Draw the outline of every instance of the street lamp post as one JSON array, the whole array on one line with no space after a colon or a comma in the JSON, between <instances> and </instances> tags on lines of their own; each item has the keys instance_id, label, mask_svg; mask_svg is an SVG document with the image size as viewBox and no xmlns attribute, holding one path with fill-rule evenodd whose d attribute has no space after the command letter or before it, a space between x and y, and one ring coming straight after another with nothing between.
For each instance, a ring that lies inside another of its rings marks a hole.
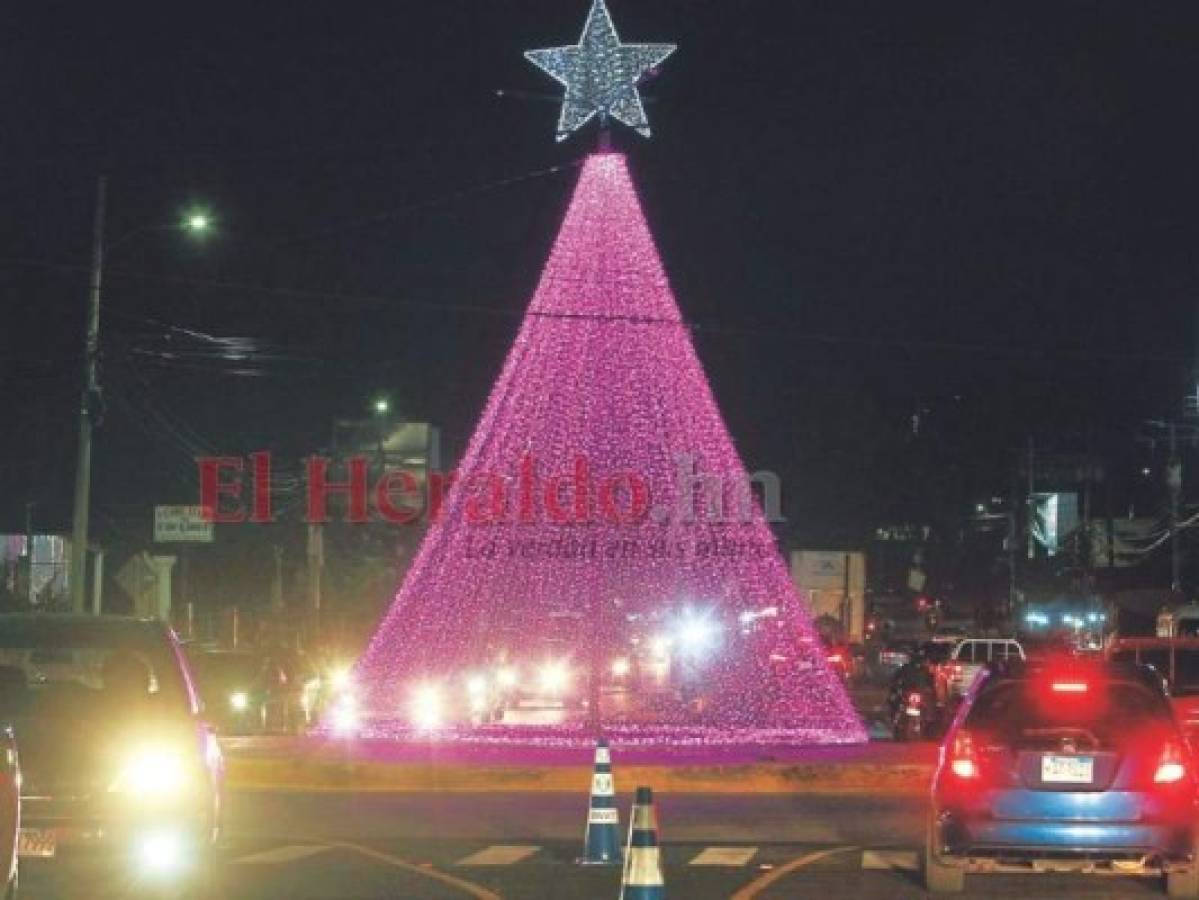
<instances>
[{"instance_id":1,"label":"street lamp post","mask_svg":"<svg viewBox=\"0 0 1199 900\"><path fill-rule=\"evenodd\" d=\"M162 227L156 224L137 229L109 244L105 242L107 179L102 174L97 181L96 202L84 345L83 372L73 510L72 535L68 573L72 611L79 613L86 610L86 583L91 484L92 435L99 402L100 389L98 372L101 300L105 252L134 235ZM211 227L210 217L202 211L194 211L186 216L183 225L188 232L198 235L206 233Z\"/></svg>"},{"instance_id":2,"label":"street lamp post","mask_svg":"<svg viewBox=\"0 0 1199 900\"><path fill-rule=\"evenodd\" d=\"M91 481L92 432L99 391L98 376L99 324L103 263L107 180L101 175L97 182L96 206L93 233L92 259L85 332L83 385L80 408L80 422L75 479L73 524L69 574L72 611L84 612Z\"/></svg>"}]
</instances>

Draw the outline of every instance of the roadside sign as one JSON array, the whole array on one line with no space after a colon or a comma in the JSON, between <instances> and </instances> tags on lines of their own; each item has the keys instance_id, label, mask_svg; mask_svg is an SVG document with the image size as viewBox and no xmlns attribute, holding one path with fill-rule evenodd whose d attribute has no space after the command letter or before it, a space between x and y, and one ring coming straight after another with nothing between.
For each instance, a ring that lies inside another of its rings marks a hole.
<instances>
[{"instance_id":1,"label":"roadside sign","mask_svg":"<svg viewBox=\"0 0 1199 900\"><path fill-rule=\"evenodd\" d=\"M202 506L155 506L154 541L158 543L211 543L214 538L214 526L211 520L206 520Z\"/></svg>"}]
</instances>

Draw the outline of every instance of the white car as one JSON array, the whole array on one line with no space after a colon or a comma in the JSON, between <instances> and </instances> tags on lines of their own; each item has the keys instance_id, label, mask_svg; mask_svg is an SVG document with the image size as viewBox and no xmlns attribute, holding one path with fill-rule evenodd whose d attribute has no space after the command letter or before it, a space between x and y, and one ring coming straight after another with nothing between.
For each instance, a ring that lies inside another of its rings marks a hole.
<instances>
[{"instance_id":1,"label":"white car","mask_svg":"<svg viewBox=\"0 0 1199 900\"><path fill-rule=\"evenodd\" d=\"M1013 639L991 638L966 638L958 644L943 668L945 673L945 695L950 700L956 700L963 696L980 670L989 663L1016 659L1023 660L1027 657L1020 643Z\"/></svg>"}]
</instances>

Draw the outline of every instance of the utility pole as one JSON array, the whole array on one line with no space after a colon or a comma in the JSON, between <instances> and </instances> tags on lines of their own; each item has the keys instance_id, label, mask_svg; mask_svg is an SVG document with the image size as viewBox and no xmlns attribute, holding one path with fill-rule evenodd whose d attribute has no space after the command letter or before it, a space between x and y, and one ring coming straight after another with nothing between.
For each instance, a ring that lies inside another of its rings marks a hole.
<instances>
[{"instance_id":1,"label":"utility pole","mask_svg":"<svg viewBox=\"0 0 1199 900\"><path fill-rule=\"evenodd\" d=\"M1028 478L1026 503L1027 509L1027 558L1031 560L1035 559L1035 527L1036 513L1035 490L1035 445L1034 438L1030 436L1028 440L1027 463L1027 474Z\"/></svg>"},{"instance_id":2,"label":"utility pole","mask_svg":"<svg viewBox=\"0 0 1199 900\"><path fill-rule=\"evenodd\" d=\"M1172 420L1169 424L1169 458L1166 478L1170 501L1171 578L1171 589L1176 592L1181 589L1181 561L1179 541L1179 510L1182 487L1182 468L1177 445L1177 424Z\"/></svg>"},{"instance_id":3,"label":"utility pole","mask_svg":"<svg viewBox=\"0 0 1199 900\"><path fill-rule=\"evenodd\" d=\"M80 424L75 479L73 523L69 573L72 610L77 613L85 612L91 477L92 434L99 393L98 367L100 311L103 263L106 192L106 177L99 176L97 186L91 270L85 334L83 384L80 409Z\"/></svg>"},{"instance_id":4,"label":"utility pole","mask_svg":"<svg viewBox=\"0 0 1199 900\"><path fill-rule=\"evenodd\" d=\"M1182 589L1181 509L1183 485L1183 467L1179 446L1179 431L1193 442L1199 439L1199 427L1175 420L1165 421L1150 421L1145 424L1150 433L1139 439L1153 448L1157 446L1158 435L1165 433L1168 453L1164 480L1168 495L1168 526L1171 554L1171 590L1177 593Z\"/></svg>"}]
</instances>

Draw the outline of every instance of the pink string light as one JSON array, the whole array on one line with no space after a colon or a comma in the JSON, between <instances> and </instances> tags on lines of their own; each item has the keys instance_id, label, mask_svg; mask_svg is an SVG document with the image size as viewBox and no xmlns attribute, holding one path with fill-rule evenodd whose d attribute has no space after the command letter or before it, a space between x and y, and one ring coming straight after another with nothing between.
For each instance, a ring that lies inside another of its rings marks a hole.
<instances>
[{"instance_id":1,"label":"pink string light","mask_svg":"<svg viewBox=\"0 0 1199 900\"><path fill-rule=\"evenodd\" d=\"M834 673L757 504L735 521L710 519L699 487L680 478L681 461L724 485L745 485L745 469L730 439L668 282L622 154L600 152L587 159L566 217L523 324L483 412L441 516L433 523L399 592L354 671L364 731L376 735L553 747L585 741L598 726L620 743L648 746L845 743L865 740L863 727Z\"/></svg>"}]
</instances>

